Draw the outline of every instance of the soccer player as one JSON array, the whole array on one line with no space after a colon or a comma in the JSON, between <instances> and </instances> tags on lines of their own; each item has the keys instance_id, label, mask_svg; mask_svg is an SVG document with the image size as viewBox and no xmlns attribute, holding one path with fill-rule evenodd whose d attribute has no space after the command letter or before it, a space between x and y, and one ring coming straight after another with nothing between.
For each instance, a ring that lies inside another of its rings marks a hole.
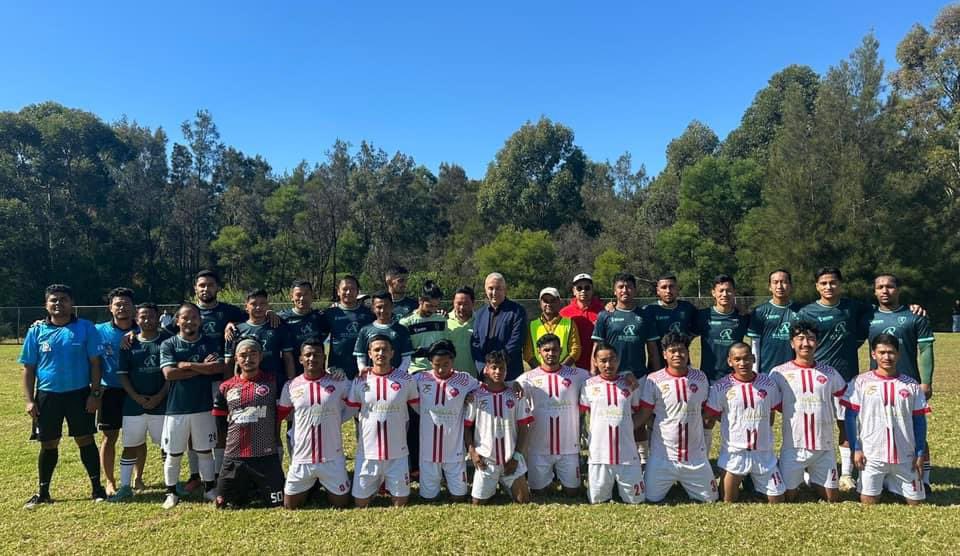
<instances>
[{"instance_id":1,"label":"soccer player","mask_svg":"<svg viewBox=\"0 0 960 556\"><path fill-rule=\"evenodd\" d=\"M410 338L414 349L427 349L436 342L447 338L447 317L439 312L439 306L442 295L441 289L433 282L428 280L424 284L419 299L419 304L416 310L401 319L400 323L409 330ZM424 357L415 357L410 366L411 373L432 369L429 359Z\"/></svg>"},{"instance_id":2,"label":"soccer player","mask_svg":"<svg viewBox=\"0 0 960 556\"><path fill-rule=\"evenodd\" d=\"M592 334L592 341L597 342L601 341L613 346L617 351L620 371L632 373L640 379L648 373L647 357L652 368L659 368L660 364L656 343L660 339L652 322L636 304L635 296L636 290L636 279L632 274L620 273L615 276L613 286L616 302L614 312L604 312L599 315Z\"/></svg>"},{"instance_id":3,"label":"soccer player","mask_svg":"<svg viewBox=\"0 0 960 556\"><path fill-rule=\"evenodd\" d=\"M361 328L357 336L353 354L356 358L357 368L361 369L369 367L371 363L368 357L369 340L376 336L387 336L395 347L394 353L390 366L406 371L410 366L414 350L408 329L395 319L393 313L393 301L390 294L385 290L372 294L371 310L376 318L374 322Z\"/></svg>"},{"instance_id":4,"label":"soccer player","mask_svg":"<svg viewBox=\"0 0 960 556\"><path fill-rule=\"evenodd\" d=\"M677 276L672 273L665 273L657 277L655 288L657 302L646 305L643 309L649 319L653 321L657 336L663 338L669 331L689 337L694 337L693 331L697 309L692 303L679 299L679 290ZM657 342L658 353L662 362L664 358L661 344Z\"/></svg>"},{"instance_id":5,"label":"soccer player","mask_svg":"<svg viewBox=\"0 0 960 556\"><path fill-rule=\"evenodd\" d=\"M471 352L471 339L474 327L474 315L475 293L472 287L464 286L455 291L452 310L448 316L446 327L448 337L453 343L457 351L457 355L454 361L454 368L461 371L466 372L472 376L477 377L477 371Z\"/></svg>"},{"instance_id":6,"label":"soccer player","mask_svg":"<svg viewBox=\"0 0 960 556\"><path fill-rule=\"evenodd\" d=\"M118 373L119 367L120 349L124 336L134 329L134 316L133 291L127 288L120 287L112 289L106 297L112 320L95 325L102 343L102 373L101 384L104 388L100 408L97 415L98 428L104 436L99 453L101 466L106 482L105 487L108 495L116 494L117 489L114 471L116 451L116 445L122 425L124 404L126 395Z\"/></svg>"},{"instance_id":7,"label":"soccer player","mask_svg":"<svg viewBox=\"0 0 960 556\"><path fill-rule=\"evenodd\" d=\"M390 362L393 355L393 347L388 337L378 336L371 339L369 346L369 355L374 364L368 371L354 379L348 398L347 405L359 410L358 424L359 436L357 444L352 492L356 507L367 508L382 482L391 495L394 506L405 506L409 496L409 450L406 443L406 431L409 421L407 407L419 403L416 379L408 373L391 367Z\"/></svg>"},{"instance_id":8,"label":"soccer player","mask_svg":"<svg viewBox=\"0 0 960 556\"><path fill-rule=\"evenodd\" d=\"M842 398L846 389L846 383L836 370L816 360L817 330L810 322L800 321L791 327L791 351L797 355L794 360L774 367L769 374L779 387L782 399L782 444L779 463L786 489L785 497L786 501L795 501L806 471L809 475L809 482L820 497L828 502L838 502L838 479L834 451L833 427L836 420L834 405L834 398Z\"/></svg>"},{"instance_id":9,"label":"soccer player","mask_svg":"<svg viewBox=\"0 0 960 556\"><path fill-rule=\"evenodd\" d=\"M457 502L465 500L467 494L466 469L464 454L464 410L466 397L479 387L479 383L467 373L455 370L452 365L457 351L449 340L441 340L431 345L426 355L433 369L415 374L419 395L419 494L426 500L434 500L439 495L441 480L445 481L451 501Z\"/></svg>"},{"instance_id":10,"label":"soccer player","mask_svg":"<svg viewBox=\"0 0 960 556\"><path fill-rule=\"evenodd\" d=\"M604 309L604 305L600 298L594 295L594 286L592 276L586 273L580 273L575 276L571 282L571 291L572 295L570 303L560 310L560 316L571 319L577 328L578 338L581 343L580 355L575 364L580 368L589 369L591 364L593 343L592 334L598 316Z\"/></svg>"},{"instance_id":11,"label":"soccer player","mask_svg":"<svg viewBox=\"0 0 960 556\"><path fill-rule=\"evenodd\" d=\"M241 340L251 338L256 340L261 347L260 368L278 380L278 393L284 383L295 376L294 347L287 328L283 322L277 328L270 325L267 318L267 313L270 309L267 292L263 289L254 289L247 293L245 307L248 317L245 322L236 325L232 338L226 342L224 354L227 366L232 374L236 374L235 348Z\"/></svg>"},{"instance_id":12,"label":"soccer player","mask_svg":"<svg viewBox=\"0 0 960 556\"><path fill-rule=\"evenodd\" d=\"M534 348L534 344L538 338L547 333L555 334L561 341L561 361L564 366L576 366L580 355L581 347L579 333L572 320L559 314L561 301L559 291L555 288L549 287L541 290L539 298L541 313L539 317L530 321L529 326L529 331L524 344L524 359L533 369L541 363Z\"/></svg>"},{"instance_id":13,"label":"soccer player","mask_svg":"<svg viewBox=\"0 0 960 556\"><path fill-rule=\"evenodd\" d=\"M406 295L406 291L409 271L404 267L396 264L385 272L385 284L393 302L394 310L393 316L395 321L399 321L403 318L417 310L419 304L416 300Z\"/></svg>"},{"instance_id":14,"label":"soccer player","mask_svg":"<svg viewBox=\"0 0 960 556\"><path fill-rule=\"evenodd\" d=\"M544 363L521 376L516 380L523 388L525 396L531 401L534 419L527 464L529 486L536 493L544 493L556 477L560 482L565 495L576 496L581 485L579 463L580 437L580 421L578 407L580 388L590 376L587 370L560 365L560 339L552 334L546 334L538 340L537 347Z\"/></svg>"},{"instance_id":15,"label":"soccer player","mask_svg":"<svg viewBox=\"0 0 960 556\"><path fill-rule=\"evenodd\" d=\"M280 312L278 316L287 326L289 336L294 349L292 353L296 375L302 374L304 371L300 361L300 346L308 340L316 338L323 342L329 335L328 322L325 318L322 310L314 308L314 293L312 283L305 280L297 280L292 284L290 298L293 306Z\"/></svg>"},{"instance_id":16,"label":"soccer player","mask_svg":"<svg viewBox=\"0 0 960 556\"><path fill-rule=\"evenodd\" d=\"M339 301L335 306L324 311L330 333L330 351L328 359L328 367L340 369L346 374L347 378L352 380L358 373L357 362L353 353L359 331L365 326L373 322L375 318L368 308L359 302L357 297L359 293L359 280L353 275L344 275L338 283L337 293Z\"/></svg>"},{"instance_id":17,"label":"soccer player","mask_svg":"<svg viewBox=\"0 0 960 556\"><path fill-rule=\"evenodd\" d=\"M244 506L254 497L269 506L280 506L283 502L284 478L280 460L277 456L280 424L278 417L278 380L260 367L262 356L260 343L255 338L244 338L237 343L235 352L240 374L221 383L212 412L214 416L225 418L228 423L225 456L217 487L216 507L223 508Z\"/></svg>"},{"instance_id":18,"label":"soccer player","mask_svg":"<svg viewBox=\"0 0 960 556\"><path fill-rule=\"evenodd\" d=\"M702 408L709 396L709 384L705 373L689 366L689 337L676 332L668 332L661 341L666 361L665 369L647 375L641 390L639 422L646 422L653 416L652 436L650 442L650 457L644 473L645 495L647 501L653 503L661 502L675 483L679 482L690 498L702 502L715 502L718 496L717 487L704 442Z\"/></svg>"},{"instance_id":19,"label":"soccer player","mask_svg":"<svg viewBox=\"0 0 960 556\"><path fill-rule=\"evenodd\" d=\"M644 499L643 469L640 463L634 431L634 416L640 412L640 390L632 388L618 372L618 358L614 347L600 341L594 345L594 366L600 372L584 382L580 391L580 410L589 414L588 498L591 504L611 501L615 485L622 501L632 504L642 503Z\"/></svg>"},{"instance_id":20,"label":"soccer player","mask_svg":"<svg viewBox=\"0 0 960 556\"><path fill-rule=\"evenodd\" d=\"M734 343L742 342L746 334L749 317L740 314L735 305L736 296L734 279L725 273L715 277L711 293L715 303L712 307L699 310L695 316L694 333L700 336L701 352L700 370L704 372L712 384L732 372L726 353Z\"/></svg>"},{"instance_id":21,"label":"soccer player","mask_svg":"<svg viewBox=\"0 0 960 556\"><path fill-rule=\"evenodd\" d=\"M791 337L791 329L799 320L799 313L803 306L799 303L791 301L792 289L792 275L788 270L780 268L771 272L768 277L768 287L772 296L770 300L754 308L750 316L747 336L751 338L752 349L758 361L758 370L762 373L769 373L775 367L793 360L794 356Z\"/></svg>"},{"instance_id":22,"label":"soccer player","mask_svg":"<svg viewBox=\"0 0 960 556\"><path fill-rule=\"evenodd\" d=\"M116 502L132 499L131 480L137 460L145 457L148 434L154 444L160 446L166 403L166 396L169 387L160 368L160 344L170 337L166 332L159 330L159 309L154 303L141 303L136 310L136 322L139 332L128 349L120 350L118 375L126 395L122 410L123 449L120 460L120 487L110 501Z\"/></svg>"},{"instance_id":23,"label":"soccer player","mask_svg":"<svg viewBox=\"0 0 960 556\"><path fill-rule=\"evenodd\" d=\"M475 469L472 490L472 500L474 505L486 504L496 492L498 483L518 503L529 503L530 493L526 478L526 455L530 425L534 420L529 398L520 398L517 393L505 383L506 371L506 356L501 352L495 351L485 355L484 382L467 405L465 424L465 435L467 448Z\"/></svg>"},{"instance_id":24,"label":"soccer player","mask_svg":"<svg viewBox=\"0 0 960 556\"><path fill-rule=\"evenodd\" d=\"M325 369L323 341L315 338L303 343L300 348L300 359L304 372L285 385L280 399L279 412L281 419L292 413L296 438L284 490L284 506L288 509L296 509L305 503L309 495L309 491L318 481L327 492L329 502L335 507L346 507L350 501L350 480L346 470L341 429L342 424L356 415L356 410L346 404L352 383L344 377L331 375Z\"/></svg>"},{"instance_id":25,"label":"soccer player","mask_svg":"<svg viewBox=\"0 0 960 556\"><path fill-rule=\"evenodd\" d=\"M916 314L906 307L900 304L899 279L891 274L883 274L875 277L874 288L878 306L870 323L869 334L870 341L882 333L893 334L900 342L900 354L897 359L897 369L899 373L908 376L920 384L920 388L929 402L933 395L932 380L934 369L934 335L928 319L925 315ZM930 492L930 455L928 450L924 463L923 481L926 492ZM870 365L872 370L877 368L877 362L871 357Z\"/></svg>"},{"instance_id":26,"label":"soccer player","mask_svg":"<svg viewBox=\"0 0 960 556\"><path fill-rule=\"evenodd\" d=\"M214 461L212 451L217 442L217 425L212 414L213 400L210 394L213 382L223 377L227 369L220 351L221 345L218 339L204 335L201 330L203 323L199 307L186 301L176 311L177 334L163 342L160 347L160 365L165 378L170 382L162 434L162 445L167 455L164 466L164 475L167 492L163 505L163 509L170 509L178 504L177 483L183 454L189 447L197 453L199 474L205 490L204 497L211 502L216 498Z\"/></svg>"},{"instance_id":27,"label":"soccer player","mask_svg":"<svg viewBox=\"0 0 960 556\"><path fill-rule=\"evenodd\" d=\"M897 371L900 343L892 334L880 333L871 342L871 355L878 365L876 370L858 375L850 384L843 404L847 408L845 426L854 456L854 463L860 471L859 489L861 502L865 504L876 504L884 488L904 498L909 505L917 505L926 498L922 484L923 462L926 457L926 414L930 412L926 399L917 381Z\"/></svg>"},{"instance_id":28,"label":"soccer player","mask_svg":"<svg viewBox=\"0 0 960 556\"><path fill-rule=\"evenodd\" d=\"M73 316L73 295L70 287L62 284L52 284L45 289L45 306L48 316L38 324L31 326L26 334L19 359L24 371L23 387L26 404L25 411L33 420L34 433L41 444L38 458L39 490L26 504L24 509L31 509L40 504L52 503L49 488L58 460L58 448L64 420L79 449L81 460L90 480L93 500L101 501L107 498L101 482L99 454L94 439L96 428L94 414L99 407L102 394L100 360L102 349L100 337L92 322Z\"/></svg>"},{"instance_id":29,"label":"soccer player","mask_svg":"<svg viewBox=\"0 0 960 556\"><path fill-rule=\"evenodd\" d=\"M736 502L739 496L740 485L744 478L749 475L757 492L766 495L769 503L783 502L785 487L777 463L777 458L773 451L773 434L772 423L773 411L781 410L781 395L778 386L769 375L759 374L753 370L755 359L750 347L741 341L730 346L728 353L728 363L734 371L711 386L708 401L704 408L710 427L721 418L721 447L718 466L726 471L723 480L724 502Z\"/></svg>"}]
</instances>

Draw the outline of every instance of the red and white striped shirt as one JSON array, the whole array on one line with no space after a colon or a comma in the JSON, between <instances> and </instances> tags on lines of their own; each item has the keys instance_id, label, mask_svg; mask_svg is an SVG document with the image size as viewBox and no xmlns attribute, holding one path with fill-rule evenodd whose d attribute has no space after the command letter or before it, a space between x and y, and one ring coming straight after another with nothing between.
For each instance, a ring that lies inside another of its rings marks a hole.
<instances>
[{"instance_id":1,"label":"red and white striped shirt","mask_svg":"<svg viewBox=\"0 0 960 556\"><path fill-rule=\"evenodd\" d=\"M690 368L684 376L678 376L665 369L649 374L644 381L641 391L641 405L654 410L655 415L650 446L651 458L660 458L685 463L698 464L706 461L706 454L703 439L703 422L702 409L708 398L709 392L709 382L704 372L694 368Z\"/></svg>"},{"instance_id":2,"label":"red and white striped shirt","mask_svg":"<svg viewBox=\"0 0 960 556\"><path fill-rule=\"evenodd\" d=\"M456 371L446 379L439 379L432 370L419 372L415 376L418 385L420 402L420 462L449 463L463 460L465 448L463 438L464 408L466 395L478 388L480 384L467 373Z\"/></svg>"},{"instance_id":3,"label":"red and white striped shirt","mask_svg":"<svg viewBox=\"0 0 960 556\"><path fill-rule=\"evenodd\" d=\"M895 377L880 376L875 370L858 375L850 382L846 398L840 403L859 412L859 434L862 450L868 460L876 460L886 463L909 463L915 455L915 441L912 416L928 414L930 410L919 384L908 376L901 374Z\"/></svg>"},{"instance_id":4,"label":"red and white striped shirt","mask_svg":"<svg viewBox=\"0 0 960 556\"><path fill-rule=\"evenodd\" d=\"M621 377L614 380L608 380L599 376L590 377L581 388L580 403L581 411L590 412L589 427L589 464L628 465L638 464L639 460L632 418L633 414L640 411L640 389L631 390L627 382Z\"/></svg>"},{"instance_id":5,"label":"red and white striped shirt","mask_svg":"<svg viewBox=\"0 0 960 556\"><path fill-rule=\"evenodd\" d=\"M294 416L294 432L295 448L291 458L291 464L314 464L335 460L343 457L341 424L356 414L356 409L347 406L346 402L352 382L343 378L335 379L326 373L322 378L312 380L301 374L284 385L279 405L280 415L284 417L292 412Z\"/></svg>"},{"instance_id":6,"label":"red and white striped shirt","mask_svg":"<svg viewBox=\"0 0 960 556\"><path fill-rule=\"evenodd\" d=\"M474 398L467 406L465 425L474 427L474 440L475 450L483 457L493 461L497 465L503 465L512 458L517 446L518 427L533 422L532 408L527 398L519 399L511 387L498 392L492 392L484 385L474 392Z\"/></svg>"},{"instance_id":7,"label":"red and white striped shirt","mask_svg":"<svg viewBox=\"0 0 960 556\"><path fill-rule=\"evenodd\" d=\"M812 367L803 366L794 360L772 368L770 375L780 388L782 399L782 408L783 422L782 426L783 446L813 451L834 449L834 430L836 426L836 418L833 397L842 398L847 385L841 375L831 367L823 363L817 363Z\"/></svg>"},{"instance_id":8,"label":"red and white striped shirt","mask_svg":"<svg viewBox=\"0 0 960 556\"><path fill-rule=\"evenodd\" d=\"M750 451L773 451L773 433L770 418L773 410L781 410L781 394L779 388L772 378L764 374L756 374L754 380L749 382L741 382L732 373L714 384L711 388L709 399L703 410L710 415L721 416L721 451L731 452Z\"/></svg>"},{"instance_id":9,"label":"red and white striped shirt","mask_svg":"<svg viewBox=\"0 0 960 556\"><path fill-rule=\"evenodd\" d=\"M370 460L389 460L407 456L409 452L406 440L407 425L409 420L407 406L419 403L417 384L414 377L403 370L395 369L388 375L383 376L377 375L368 369L365 378L357 377L353 382L347 402L348 406L359 409L360 440L357 444L356 458Z\"/></svg>"},{"instance_id":10,"label":"red and white striped shirt","mask_svg":"<svg viewBox=\"0 0 960 556\"><path fill-rule=\"evenodd\" d=\"M579 400L581 385L590 378L589 372L579 368L563 366L559 370L551 372L539 367L521 375L517 380L532 404L534 419L529 446L529 454L534 455L554 455L577 454L580 449L580 431Z\"/></svg>"}]
</instances>

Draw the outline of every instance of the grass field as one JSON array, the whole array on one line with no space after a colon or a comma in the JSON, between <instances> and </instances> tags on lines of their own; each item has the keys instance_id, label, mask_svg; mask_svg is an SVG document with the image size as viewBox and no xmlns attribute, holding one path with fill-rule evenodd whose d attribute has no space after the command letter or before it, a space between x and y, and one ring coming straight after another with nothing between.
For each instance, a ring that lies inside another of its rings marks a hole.
<instances>
[{"instance_id":1,"label":"grass field","mask_svg":"<svg viewBox=\"0 0 960 556\"><path fill-rule=\"evenodd\" d=\"M57 503L29 512L20 508L35 491L37 443L28 442L29 420L23 412L17 346L0 346L0 450L3 455L0 477L0 554L116 553L150 551L187 554L204 552L305 551L327 553L403 551L410 553L501 553L608 552L651 553L687 551L726 553L743 550L758 553L817 553L826 551L867 553L924 552L956 553L960 516L960 422L954 417L960 408L960 334L939 334L936 343L937 370L929 437L934 457L934 492L925 507L912 508L893 502L866 509L847 495L843 503L832 505L814 502L775 506L753 502L704 506L681 502L658 506L629 507L623 504L587 505L584 500L573 502L555 498L524 507L502 504L477 509L465 504L417 504L401 509L386 508L386 502L365 511L311 508L297 512L261 509L221 512L208 505L187 501L169 513L161 510L161 466L153 448L146 468L149 492L126 504L94 504L87 499L89 490L74 443L64 440L51 492Z\"/></svg>"}]
</instances>

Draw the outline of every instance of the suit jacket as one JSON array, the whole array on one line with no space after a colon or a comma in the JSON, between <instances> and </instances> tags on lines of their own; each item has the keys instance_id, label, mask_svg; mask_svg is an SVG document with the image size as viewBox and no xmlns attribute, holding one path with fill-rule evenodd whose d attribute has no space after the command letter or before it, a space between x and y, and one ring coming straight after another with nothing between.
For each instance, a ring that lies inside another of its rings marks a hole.
<instances>
[{"instance_id":1,"label":"suit jacket","mask_svg":"<svg viewBox=\"0 0 960 556\"><path fill-rule=\"evenodd\" d=\"M490 305L484 306L475 313L475 321L471 344L471 351L476 364L479 370L484 366L484 357L489 353L496 350L504 350L507 354L507 380L512 380L520 376L523 372L523 357L522 353L525 336L527 332L527 319L525 309L517 303L506 298L497 310L495 315ZM494 325L493 334L488 337L491 319L494 319Z\"/></svg>"}]
</instances>

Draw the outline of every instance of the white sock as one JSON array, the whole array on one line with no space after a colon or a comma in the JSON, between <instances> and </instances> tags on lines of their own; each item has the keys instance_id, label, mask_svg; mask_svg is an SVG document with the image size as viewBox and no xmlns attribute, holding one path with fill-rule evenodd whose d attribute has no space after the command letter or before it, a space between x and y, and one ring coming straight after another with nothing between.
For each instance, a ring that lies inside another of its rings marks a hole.
<instances>
[{"instance_id":1,"label":"white sock","mask_svg":"<svg viewBox=\"0 0 960 556\"><path fill-rule=\"evenodd\" d=\"M705 450L706 456L709 458L711 451L713 436L713 429L709 429L705 428L703 434Z\"/></svg>"},{"instance_id":2,"label":"white sock","mask_svg":"<svg viewBox=\"0 0 960 556\"><path fill-rule=\"evenodd\" d=\"M178 481L180 473L182 454L175 456L168 454L164 463L164 476L165 486L175 486Z\"/></svg>"},{"instance_id":3,"label":"white sock","mask_svg":"<svg viewBox=\"0 0 960 556\"><path fill-rule=\"evenodd\" d=\"M213 454L210 451L203 453L197 453L199 473L202 481L207 482L215 481L214 464Z\"/></svg>"},{"instance_id":4,"label":"white sock","mask_svg":"<svg viewBox=\"0 0 960 556\"><path fill-rule=\"evenodd\" d=\"M133 471L137 458L125 459L121 457L120 462L120 484L122 488L124 486L129 487L131 483Z\"/></svg>"},{"instance_id":5,"label":"white sock","mask_svg":"<svg viewBox=\"0 0 960 556\"><path fill-rule=\"evenodd\" d=\"M222 466L224 454L225 449L221 448L215 448L213 451L214 471L215 475L219 474Z\"/></svg>"},{"instance_id":6,"label":"white sock","mask_svg":"<svg viewBox=\"0 0 960 556\"><path fill-rule=\"evenodd\" d=\"M649 446L649 441L641 441L638 445L638 451L641 464L644 465L648 462Z\"/></svg>"},{"instance_id":7,"label":"white sock","mask_svg":"<svg viewBox=\"0 0 960 556\"><path fill-rule=\"evenodd\" d=\"M841 463L841 476L852 476L852 460L851 451L849 447L840 446L839 448Z\"/></svg>"},{"instance_id":8,"label":"white sock","mask_svg":"<svg viewBox=\"0 0 960 556\"><path fill-rule=\"evenodd\" d=\"M191 476L192 475L199 473L198 460L197 453L192 450L188 450L188 460L190 472Z\"/></svg>"}]
</instances>

